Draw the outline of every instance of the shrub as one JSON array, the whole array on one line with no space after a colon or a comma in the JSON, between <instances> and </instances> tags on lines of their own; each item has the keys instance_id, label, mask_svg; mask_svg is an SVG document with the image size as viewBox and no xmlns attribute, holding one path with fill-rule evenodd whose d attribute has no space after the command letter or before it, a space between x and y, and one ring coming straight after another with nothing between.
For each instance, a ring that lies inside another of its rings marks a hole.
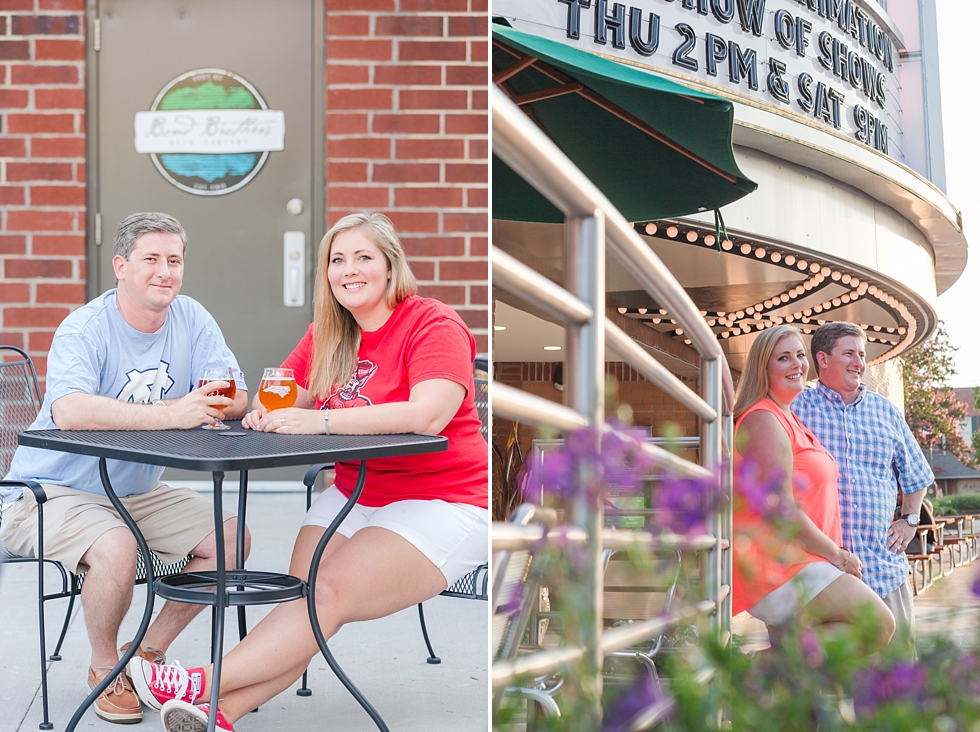
<instances>
[{"instance_id":1,"label":"shrub","mask_svg":"<svg viewBox=\"0 0 980 732\"><path fill-rule=\"evenodd\" d=\"M931 499L935 515L946 516L950 515L976 512L980 513L980 494L964 494L962 495L944 496Z\"/></svg>"}]
</instances>

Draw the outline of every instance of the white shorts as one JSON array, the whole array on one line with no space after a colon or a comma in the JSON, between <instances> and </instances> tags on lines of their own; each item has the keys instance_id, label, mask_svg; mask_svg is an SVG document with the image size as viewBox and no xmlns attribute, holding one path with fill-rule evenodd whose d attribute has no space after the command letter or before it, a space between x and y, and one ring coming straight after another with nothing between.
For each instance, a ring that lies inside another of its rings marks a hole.
<instances>
[{"instance_id":1,"label":"white shorts","mask_svg":"<svg viewBox=\"0 0 980 732\"><path fill-rule=\"evenodd\" d=\"M840 576L844 576L844 572L826 561L816 561L805 566L793 579L777 588L748 609L748 613L769 625L783 625L793 617L799 614L803 607Z\"/></svg>"},{"instance_id":2,"label":"white shorts","mask_svg":"<svg viewBox=\"0 0 980 732\"><path fill-rule=\"evenodd\" d=\"M385 528L399 535L423 553L445 575L447 587L488 560L489 511L473 505L435 500L404 500L380 507L368 507L356 504L338 528L338 533L348 538L361 529L367 527ZM327 527L342 509L348 499L334 486L330 486L313 503L302 524Z\"/></svg>"}]
</instances>

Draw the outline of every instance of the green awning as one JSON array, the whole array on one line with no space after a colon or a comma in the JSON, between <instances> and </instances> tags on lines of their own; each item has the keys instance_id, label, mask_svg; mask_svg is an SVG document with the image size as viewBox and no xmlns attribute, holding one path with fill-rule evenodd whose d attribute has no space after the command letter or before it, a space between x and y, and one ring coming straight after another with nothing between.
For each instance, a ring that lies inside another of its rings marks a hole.
<instances>
[{"instance_id":1,"label":"green awning","mask_svg":"<svg viewBox=\"0 0 980 732\"><path fill-rule=\"evenodd\" d=\"M633 67L603 58L575 47L493 23L493 81L528 114L630 221L643 221L720 208L755 190L757 186L739 170L732 148L733 103L715 95L697 91ZM553 205L495 156L493 160L493 219L559 223L565 218Z\"/></svg>"}]
</instances>

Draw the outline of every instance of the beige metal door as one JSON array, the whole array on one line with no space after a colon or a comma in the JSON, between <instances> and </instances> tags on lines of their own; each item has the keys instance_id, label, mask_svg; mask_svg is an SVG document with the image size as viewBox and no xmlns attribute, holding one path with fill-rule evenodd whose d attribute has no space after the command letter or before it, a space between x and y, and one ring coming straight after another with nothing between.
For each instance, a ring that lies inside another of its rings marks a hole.
<instances>
[{"instance_id":1,"label":"beige metal door","mask_svg":"<svg viewBox=\"0 0 980 732\"><path fill-rule=\"evenodd\" d=\"M299 340L310 322L313 256L323 231L323 0L101 0L88 17L94 43L89 52L90 207L89 212L89 292L92 297L114 286L111 239L120 220L131 212L160 210L178 217L189 236L183 293L200 301L216 318L254 393L264 367L278 365Z\"/></svg>"}]
</instances>

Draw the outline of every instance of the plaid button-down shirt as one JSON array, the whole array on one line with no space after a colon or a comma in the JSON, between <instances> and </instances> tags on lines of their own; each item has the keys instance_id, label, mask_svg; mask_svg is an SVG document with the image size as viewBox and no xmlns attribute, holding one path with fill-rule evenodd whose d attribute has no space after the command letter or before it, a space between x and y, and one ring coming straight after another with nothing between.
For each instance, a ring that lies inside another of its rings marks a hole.
<instances>
[{"instance_id":1,"label":"plaid button-down shirt","mask_svg":"<svg viewBox=\"0 0 980 732\"><path fill-rule=\"evenodd\" d=\"M839 495L844 546L857 554L863 565L862 578L881 598L889 595L907 580L909 565L904 553L897 554L886 549L887 531L893 520L899 485L906 494L921 490L933 484L935 477L903 417L891 402L861 385L861 393L855 401L846 405L838 393L818 382L817 387L803 391L792 403L792 409L837 461L839 470Z\"/></svg>"}]
</instances>

